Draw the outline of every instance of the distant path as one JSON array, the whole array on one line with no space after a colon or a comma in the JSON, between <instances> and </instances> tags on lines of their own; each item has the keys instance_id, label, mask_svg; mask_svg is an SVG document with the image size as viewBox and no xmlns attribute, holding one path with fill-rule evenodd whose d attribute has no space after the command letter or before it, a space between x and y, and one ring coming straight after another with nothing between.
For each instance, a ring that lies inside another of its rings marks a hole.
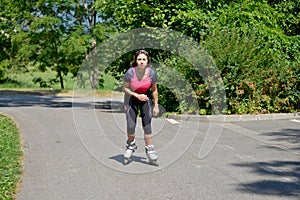
<instances>
[{"instance_id":1,"label":"distant path","mask_svg":"<svg viewBox=\"0 0 300 200\"><path fill-rule=\"evenodd\" d=\"M109 112L106 99L78 98L74 103L72 97L45 96L35 95L24 96L15 95L0 95L0 111L12 115L20 127L24 141L24 148L26 154L25 171L22 180L22 185L17 200L28 200L97 199L197 199L210 200L247 199L251 200L300 199L300 122L287 120L233 123L225 123L221 137L211 153L204 159L198 159L198 152L206 132L218 125L207 122L181 121L177 124L173 124L165 119L154 119L154 131L158 132L154 138L160 158L159 162L162 166L171 163L166 167L156 169L146 163L143 146L142 133L138 127L138 150L129 166L122 166L122 155L125 146L124 117L123 112ZM180 134L187 139L189 134L193 135L196 126L200 129L188 149L184 151L185 140L173 148L174 133L180 129L186 135ZM182 150L183 155L173 162L170 158ZM175 154L163 154L164 150L169 148ZM150 172L133 174L131 170L138 172L150 170ZM121 99L116 99L115 104L120 103Z\"/></svg>"}]
</instances>

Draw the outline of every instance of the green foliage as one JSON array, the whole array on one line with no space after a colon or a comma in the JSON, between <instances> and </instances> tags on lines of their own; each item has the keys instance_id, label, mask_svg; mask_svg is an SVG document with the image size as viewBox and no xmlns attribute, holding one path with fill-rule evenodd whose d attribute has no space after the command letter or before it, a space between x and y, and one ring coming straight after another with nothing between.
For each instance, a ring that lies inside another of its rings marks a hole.
<instances>
[{"instance_id":1,"label":"green foliage","mask_svg":"<svg viewBox=\"0 0 300 200\"><path fill-rule=\"evenodd\" d=\"M17 186L20 180L20 176L22 172L22 159L23 153L21 149L21 141L18 129L16 125L12 120L7 117L0 115L0 199L6 200L10 200L14 199L15 191L16 193Z\"/></svg>"},{"instance_id":2,"label":"green foliage","mask_svg":"<svg viewBox=\"0 0 300 200\"><path fill-rule=\"evenodd\" d=\"M181 1L167 0L163 2L156 0L142 1L144 0L132 0L128 1L97 1L96 6L101 12L101 16L107 19L112 17L115 25L121 30L129 30L134 28L151 27L161 27L165 28L169 27L169 23L178 11L184 10L193 9L195 3L191 0L185 0Z\"/></svg>"},{"instance_id":3,"label":"green foliage","mask_svg":"<svg viewBox=\"0 0 300 200\"><path fill-rule=\"evenodd\" d=\"M8 79L7 76L6 70L5 61L2 61L2 63L0 63L0 84L4 82Z\"/></svg>"},{"instance_id":4,"label":"green foliage","mask_svg":"<svg viewBox=\"0 0 300 200\"><path fill-rule=\"evenodd\" d=\"M280 0L207 0L203 1L187 0L182 1L174 0L161 1L155 0L144 1L140 0L96 1L49 0L45 1L15 1L3 0L0 4L0 74L0 81L5 81L7 70L28 71L29 65L46 72L49 68L57 74L48 80L58 78L63 89L63 82L68 73L72 73L75 78L82 61L86 61L87 76L93 88L101 87L105 83L103 77L97 77L97 67L105 68L107 74L114 76L120 89L123 75L128 68L134 52L129 52L116 59L110 66L96 66L95 46L118 31L122 32L136 28L149 27L159 27L178 31L191 37L205 47L214 60L221 73L227 96L227 113L254 113L287 112L299 111L300 93L299 83L300 43L299 32L300 16L299 11L300 1ZM148 49L154 61L162 66L168 66L168 71L162 68L154 66L161 78L162 83L159 87L160 103L170 111L193 113L198 109L200 114L211 114L213 100L209 85L185 59L156 49ZM197 99L199 108L194 107L191 98L187 98L183 90L185 90ZM35 79L42 86L51 86L50 82L45 79ZM171 85L173 80L178 80L178 84ZM179 85L180 90L173 85Z\"/></svg>"},{"instance_id":5,"label":"green foliage","mask_svg":"<svg viewBox=\"0 0 300 200\"><path fill-rule=\"evenodd\" d=\"M11 61L10 66L24 67L35 65L39 70L44 71L49 68L57 73L62 89L64 88L64 79L67 74L71 72L75 77L81 64L87 55L96 44L106 38L108 33L113 29L110 25L99 20L97 13L93 8L93 1L81 2L75 2L71 0L64 1L58 0L49 0L47 1L36 1L30 2L26 1L22 1L18 3L9 3L0 5L5 10L3 16L10 16L16 10L25 14L13 16L14 23L8 23L11 18L5 19L6 23L0 24L0 28L5 27L9 27L10 34L6 45L3 49L9 49L6 54L13 53L14 59ZM2 57L8 56L0 51ZM8 33L1 31L5 37ZM5 38L0 33L0 39ZM12 55L8 55L10 58ZM98 66L92 66L95 68Z\"/></svg>"},{"instance_id":6,"label":"green foliage","mask_svg":"<svg viewBox=\"0 0 300 200\"><path fill-rule=\"evenodd\" d=\"M26 89L24 90L33 89L43 89L60 90L61 88L57 78L54 77L56 77L56 73L48 70L44 72L37 71L32 69L32 68L33 67L29 68L27 72L9 72L7 75L7 80L3 82L0 86L0 88L5 89ZM69 90L73 88L74 81L71 75L67 75L65 78L65 89ZM34 81L35 80L38 82L34 83ZM56 80L51 80L51 79L55 79Z\"/></svg>"},{"instance_id":7,"label":"green foliage","mask_svg":"<svg viewBox=\"0 0 300 200\"><path fill-rule=\"evenodd\" d=\"M159 100L161 105L169 112L189 113L190 114L198 112L199 108L199 104L204 106L208 105L204 103L202 98L196 95L197 92L200 92L198 85L204 82L197 71L184 59L178 56L174 55L166 55L166 52L161 52L158 57L153 61L156 63L160 63L156 66L153 66L159 78Z\"/></svg>"},{"instance_id":8,"label":"green foliage","mask_svg":"<svg viewBox=\"0 0 300 200\"><path fill-rule=\"evenodd\" d=\"M299 109L299 84L299 72L297 73L299 66L299 48L299 35L295 36L287 36L281 26L278 19L282 18L284 14L275 10L264 1L255 2L249 1L245 1L241 4L231 4L224 9L219 11L219 16L215 24L212 32L207 38L204 43L211 52L218 66L222 72L223 80L226 86L226 91L228 99L228 113L258 113L281 112L290 112Z\"/></svg>"},{"instance_id":9,"label":"green foliage","mask_svg":"<svg viewBox=\"0 0 300 200\"><path fill-rule=\"evenodd\" d=\"M200 8L196 9L194 9L186 11L178 10L176 13L168 23L171 28L178 31L183 33L191 37L197 41L199 42L205 36L210 23L212 20L212 16L210 16L210 14L205 13L205 11Z\"/></svg>"},{"instance_id":10,"label":"green foliage","mask_svg":"<svg viewBox=\"0 0 300 200\"><path fill-rule=\"evenodd\" d=\"M284 31L287 36L294 36L299 35L300 31L300 1L298 0L293 1L287 0L269 0L268 2L271 7L277 12L281 14L280 15L278 19L278 24Z\"/></svg>"},{"instance_id":11,"label":"green foliage","mask_svg":"<svg viewBox=\"0 0 300 200\"><path fill-rule=\"evenodd\" d=\"M105 13L112 13L113 19L120 30L124 30L150 26L155 26L171 28L186 34L192 37L206 47L214 59L221 72L227 95L227 105L228 113L255 113L278 112L289 112L299 109L299 37L297 33L298 18L297 3L289 3L283 0L279 3L260 1L202 1L185 1L180 5L175 1L169 1L162 5L155 1L147 1L147 5L144 1L132 0L134 1L120 1L110 4L112 7L106 7ZM156 62L169 66L183 76L192 86L199 104L201 114L211 114L211 96L207 85L183 58L170 57L165 54ZM173 86L165 85L181 79L168 74L169 77L163 76L160 86L160 103L170 111L193 113L193 108L183 100L184 93L176 90L177 81ZM125 72L130 59L124 57L114 63L114 74L119 77ZM289 27L293 27L293 38L287 34ZM156 68L160 76L165 75L166 71ZM159 52L152 51L151 56ZM290 20L285 20L288 13Z\"/></svg>"},{"instance_id":12,"label":"green foliage","mask_svg":"<svg viewBox=\"0 0 300 200\"><path fill-rule=\"evenodd\" d=\"M159 104L166 110L164 111L170 112L174 112L181 113L180 106L180 104L174 93L170 88L166 87L161 84L158 84L159 98Z\"/></svg>"},{"instance_id":13,"label":"green foliage","mask_svg":"<svg viewBox=\"0 0 300 200\"><path fill-rule=\"evenodd\" d=\"M58 83L58 80L56 79L51 79L47 81L46 81L42 78L40 77L35 78L33 79L33 83L37 84L37 83L39 84L41 88L50 88L57 83Z\"/></svg>"}]
</instances>

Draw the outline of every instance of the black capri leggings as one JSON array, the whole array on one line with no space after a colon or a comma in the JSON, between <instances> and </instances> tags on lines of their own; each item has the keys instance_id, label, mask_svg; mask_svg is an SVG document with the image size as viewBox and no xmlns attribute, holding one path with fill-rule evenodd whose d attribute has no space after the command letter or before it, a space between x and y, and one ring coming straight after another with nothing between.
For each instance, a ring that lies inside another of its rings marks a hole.
<instances>
[{"instance_id":1,"label":"black capri leggings","mask_svg":"<svg viewBox=\"0 0 300 200\"><path fill-rule=\"evenodd\" d=\"M135 132L136 125L138 112L140 109L140 115L142 119L142 125L144 130L144 134L148 135L152 133L151 123L152 117L152 100L150 97L148 101L144 102L140 101L137 99L133 97L131 97L128 102L125 103L125 109L127 125L127 134L132 136Z\"/></svg>"}]
</instances>

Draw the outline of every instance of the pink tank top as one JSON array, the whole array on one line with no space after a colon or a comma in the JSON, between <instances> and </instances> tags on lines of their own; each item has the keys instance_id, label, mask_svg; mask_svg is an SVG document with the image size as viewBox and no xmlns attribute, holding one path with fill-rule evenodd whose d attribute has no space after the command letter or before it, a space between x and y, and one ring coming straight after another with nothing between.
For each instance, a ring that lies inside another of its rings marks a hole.
<instances>
[{"instance_id":1,"label":"pink tank top","mask_svg":"<svg viewBox=\"0 0 300 200\"><path fill-rule=\"evenodd\" d=\"M136 67L134 67L134 74L132 78L131 77L130 85L131 89L135 92L139 94L146 94L147 92L150 88L152 84L152 81L149 75L150 75L150 68L148 68L148 70L147 77L145 79L139 80L136 75Z\"/></svg>"}]
</instances>

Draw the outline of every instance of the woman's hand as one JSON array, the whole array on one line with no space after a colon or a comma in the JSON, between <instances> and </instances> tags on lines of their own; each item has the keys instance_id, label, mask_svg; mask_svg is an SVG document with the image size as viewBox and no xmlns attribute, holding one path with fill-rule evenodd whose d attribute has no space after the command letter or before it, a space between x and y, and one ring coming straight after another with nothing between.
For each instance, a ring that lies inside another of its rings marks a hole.
<instances>
[{"instance_id":1,"label":"woman's hand","mask_svg":"<svg viewBox=\"0 0 300 200\"><path fill-rule=\"evenodd\" d=\"M159 113L159 108L157 103L155 106L154 104L153 111L153 116L156 117Z\"/></svg>"},{"instance_id":2,"label":"woman's hand","mask_svg":"<svg viewBox=\"0 0 300 200\"><path fill-rule=\"evenodd\" d=\"M144 94L136 94L138 95L133 95L139 100L145 102L149 100L148 96Z\"/></svg>"}]
</instances>

